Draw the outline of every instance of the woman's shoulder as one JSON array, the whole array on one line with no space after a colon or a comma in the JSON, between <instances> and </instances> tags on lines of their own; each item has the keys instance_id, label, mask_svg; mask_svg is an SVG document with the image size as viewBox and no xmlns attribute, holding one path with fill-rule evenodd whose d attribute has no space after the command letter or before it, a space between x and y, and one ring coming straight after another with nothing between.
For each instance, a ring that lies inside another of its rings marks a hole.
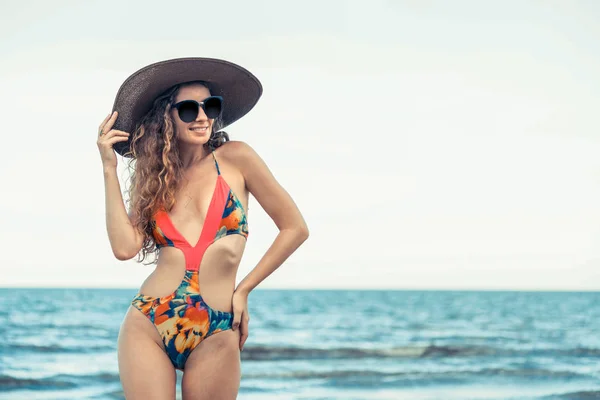
<instances>
[{"instance_id":1,"label":"woman's shoulder","mask_svg":"<svg viewBox=\"0 0 600 400\"><path fill-rule=\"evenodd\" d=\"M251 149L250 145L243 141L237 140L229 140L220 145L216 150L216 153L220 151L223 155L227 156L236 155L241 155Z\"/></svg>"},{"instance_id":2,"label":"woman's shoulder","mask_svg":"<svg viewBox=\"0 0 600 400\"><path fill-rule=\"evenodd\" d=\"M216 156L226 160L226 161L235 165L240 168L252 160L257 155L253 148L250 145L243 141L235 140L231 140L225 142L215 150Z\"/></svg>"},{"instance_id":3,"label":"woman's shoulder","mask_svg":"<svg viewBox=\"0 0 600 400\"><path fill-rule=\"evenodd\" d=\"M268 168L263 160L250 145L242 141L227 141L216 150L221 150L221 154L215 152L217 158L221 158L234 167L247 178L251 175L256 175L257 172L267 172Z\"/></svg>"}]
</instances>

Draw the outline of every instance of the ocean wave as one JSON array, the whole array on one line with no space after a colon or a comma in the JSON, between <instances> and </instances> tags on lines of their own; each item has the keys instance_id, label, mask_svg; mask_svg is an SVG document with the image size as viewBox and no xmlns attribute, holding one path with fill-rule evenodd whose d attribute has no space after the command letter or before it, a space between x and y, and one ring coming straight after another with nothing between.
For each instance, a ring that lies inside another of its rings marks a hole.
<instances>
[{"instance_id":1,"label":"ocean wave","mask_svg":"<svg viewBox=\"0 0 600 400\"><path fill-rule=\"evenodd\" d=\"M82 344L78 346L66 346L58 344L41 345L31 344L13 344L9 343L5 346L0 347L0 354L12 354L17 353L21 354L28 353L90 353L112 351L116 351L116 344L113 346L91 346L86 344Z\"/></svg>"},{"instance_id":2,"label":"ocean wave","mask_svg":"<svg viewBox=\"0 0 600 400\"><path fill-rule=\"evenodd\" d=\"M358 369L317 371L312 370L292 371L275 370L262 372L249 372L244 374L244 379L273 380L324 380L339 385L341 381L350 384L360 385L373 384L395 386L409 382L413 384L420 382L427 385L443 383L457 383L472 382L474 378L504 378L524 380L543 380L554 381L561 379L585 378L586 376L572 372L542 369L474 368L473 369L435 372L429 371L380 371L371 369L363 370ZM119 384L119 375L111 373L97 373L99 374L77 376L64 374L35 379L25 378L19 378L7 375L0 375L0 389L4 391L25 390L63 390L79 388L85 386L96 385ZM559 399L585 399L600 398L600 392L590 392L571 393L545 397L544 400ZM122 394L121 390L116 390L113 394L117 399Z\"/></svg>"},{"instance_id":3,"label":"ocean wave","mask_svg":"<svg viewBox=\"0 0 600 400\"><path fill-rule=\"evenodd\" d=\"M93 324L83 323L77 320L69 320L67 321L48 321L36 325L37 330L42 331L47 329L50 330L60 329L61 331L66 332L70 335L75 334L82 333L88 336L99 331L105 331L109 329L113 330L116 328L112 327L108 328L105 324ZM6 328L10 330L19 329L29 329L32 323L28 320L23 320L21 321L10 321L6 324Z\"/></svg>"},{"instance_id":4,"label":"ocean wave","mask_svg":"<svg viewBox=\"0 0 600 400\"><path fill-rule=\"evenodd\" d=\"M254 373L246 373L243 377L254 379L330 379L349 378L363 380L375 378L397 378L400 380L412 380L421 379L435 381L446 381L450 379L472 379L475 377L501 377L530 379L534 378L543 379L562 379L581 378L586 376L580 374L568 371L561 371L542 369L530 369L516 368L512 369L504 368L476 368L472 369L464 369L452 371L442 371L438 372L426 371L396 371L392 372L373 370L357 370L359 369L345 370L311 371L306 370L300 371L278 371Z\"/></svg>"},{"instance_id":5,"label":"ocean wave","mask_svg":"<svg viewBox=\"0 0 600 400\"><path fill-rule=\"evenodd\" d=\"M423 353L423 349L407 347L402 348L380 349L367 349L345 348L329 349L307 348L285 347L247 346L242 353L242 357L251 360L277 360L300 359L341 359L348 358L352 359L377 357L377 358L400 357L418 357Z\"/></svg>"},{"instance_id":6,"label":"ocean wave","mask_svg":"<svg viewBox=\"0 0 600 400\"><path fill-rule=\"evenodd\" d=\"M600 349L590 348L556 349L516 349L487 346L434 345L417 345L413 346L402 346L384 349L336 348L331 349L313 348L283 347L253 346L246 346L242 354L243 359L256 361L265 360L271 361L276 360L305 360L328 359L346 359L379 358L385 359L394 358L443 358L489 356L560 356L583 357L600 357Z\"/></svg>"},{"instance_id":7,"label":"ocean wave","mask_svg":"<svg viewBox=\"0 0 600 400\"><path fill-rule=\"evenodd\" d=\"M54 390L61 389L70 389L79 387L83 384L87 385L94 384L102 384L119 382L119 375L110 373L103 372L98 374L88 375L78 375L60 374L37 379L27 378L21 378L8 375L0 375L0 388L4 391L30 389L28 390L45 389L50 389Z\"/></svg>"},{"instance_id":8,"label":"ocean wave","mask_svg":"<svg viewBox=\"0 0 600 400\"><path fill-rule=\"evenodd\" d=\"M303 348L288 346L276 347L247 345L241 355L242 359L260 361L293 360L368 359L455 358L478 357L515 357L536 356L559 357L581 357L596 358L600 357L600 349L583 347L567 349L553 348L548 349L524 348L520 349L479 345L422 345L404 346L376 349L354 348ZM0 347L0 355L6 354L49 353L66 353L85 354L116 351L116 344L92 345L86 342L64 345L58 343L52 344L14 344L9 342Z\"/></svg>"},{"instance_id":9,"label":"ocean wave","mask_svg":"<svg viewBox=\"0 0 600 400\"><path fill-rule=\"evenodd\" d=\"M53 377L44 378L40 379L18 378L6 375L0 375L0 388L4 391L26 389L67 389L74 388L78 386L76 383L64 381Z\"/></svg>"},{"instance_id":10,"label":"ocean wave","mask_svg":"<svg viewBox=\"0 0 600 400\"><path fill-rule=\"evenodd\" d=\"M125 397L124 392L121 388L121 390L115 390L110 392L99 394L95 396L88 398L91 400L123 400Z\"/></svg>"},{"instance_id":11,"label":"ocean wave","mask_svg":"<svg viewBox=\"0 0 600 400\"><path fill-rule=\"evenodd\" d=\"M581 391L565 393L546 396L539 398L542 400L562 400L566 399L571 400L583 400L600 399L600 391L595 391Z\"/></svg>"}]
</instances>

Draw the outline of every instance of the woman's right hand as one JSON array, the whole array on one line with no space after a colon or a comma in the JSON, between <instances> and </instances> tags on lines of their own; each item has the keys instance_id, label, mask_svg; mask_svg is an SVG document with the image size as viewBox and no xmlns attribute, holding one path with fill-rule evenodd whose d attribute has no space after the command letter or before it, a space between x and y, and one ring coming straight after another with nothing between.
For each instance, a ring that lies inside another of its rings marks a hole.
<instances>
[{"instance_id":1,"label":"woman's right hand","mask_svg":"<svg viewBox=\"0 0 600 400\"><path fill-rule=\"evenodd\" d=\"M112 114L108 115L100 125L99 128L97 144L99 149L102 161L104 167L112 167L116 168L117 164L117 159L116 154L113 148L114 143L128 140L130 134L127 132L111 129L117 118L118 114L115 110Z\"/></svg>"}]
</instances>

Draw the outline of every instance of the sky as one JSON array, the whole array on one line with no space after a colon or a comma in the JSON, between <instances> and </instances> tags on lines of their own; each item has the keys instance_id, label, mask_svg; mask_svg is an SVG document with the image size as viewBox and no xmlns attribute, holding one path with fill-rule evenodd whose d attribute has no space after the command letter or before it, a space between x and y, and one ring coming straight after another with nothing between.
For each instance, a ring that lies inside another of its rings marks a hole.
<instances>
[{"instance_id":1,"label":"sky","mask_svg":"<svg viewBox=\"0 0 600 400\"><path fill-rule=\"evenodd\" d=\"M297 203L309 226L310 238L258 288L506 290L600 290L600 89L600 3L593 1L327 1L248 1L171 3L155 1L1 1L0 32L0 78L2 134L0 217L3 261L0 265L0 287L138 287L154 267L114 258L106 233L102 166L96 143L97 127L111 109L118 88L129 75L148 64L171 58L196 56L220 58L240 64L254 73L264 85L263 97L249 114L226 129L232 139L250 144ZM238 283L253 268L277 235L277 228L254 199L249 200L250 235L238 274ZM118 158L122 191L128 179L122 159Z\"/></svg>"}]
</instances>

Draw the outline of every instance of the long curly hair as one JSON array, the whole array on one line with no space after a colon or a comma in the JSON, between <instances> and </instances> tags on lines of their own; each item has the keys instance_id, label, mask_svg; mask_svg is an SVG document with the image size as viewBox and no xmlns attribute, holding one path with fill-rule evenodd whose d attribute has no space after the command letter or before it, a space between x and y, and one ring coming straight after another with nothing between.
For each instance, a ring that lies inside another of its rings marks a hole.
<instances>
[{"instance_id":1,"label":"long curly hair","mask_svg":"<svg viewBox=\"0 0 600 400\"><path fill-rule=\"evenodd\" d=\"M183 168L179 153L173 121L170 112L176 96L180 88L193 84L200 84L211 90L208 83L201 81L193 81L180 84L173 86L155 99L151 110L145 115L136 128L132 136L131 146L127 155L131 157L127 165L129 170L130 180L130 186L127 191L132 225L145 234L142 247L138 255L138 262L143 262L149 254L154 254L154 259L145 265L156 263L157 259L157 252L156 243L152 235L153 225L153 215L158 209L163 208L170 212L175 203L175 194L183 177ZM228 133L219 130L223 127L221 119L217 118L213 123L213 127L210 139L205 145L209 150L213 150L229 140Z\"/></svg>"}]
</instances>

